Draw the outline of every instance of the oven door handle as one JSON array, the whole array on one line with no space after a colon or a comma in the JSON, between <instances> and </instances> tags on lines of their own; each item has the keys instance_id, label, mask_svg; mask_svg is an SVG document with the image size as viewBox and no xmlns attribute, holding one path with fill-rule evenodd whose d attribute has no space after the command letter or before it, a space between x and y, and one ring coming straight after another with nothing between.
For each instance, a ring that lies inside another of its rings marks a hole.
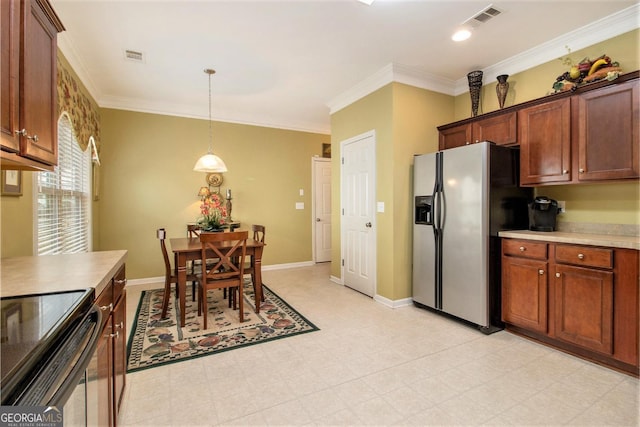
<instances>
[{"instance_id":1,"label":"oven door handle","mask_svg":"<svg viewBox=\"0 0 640 427\"><path fill-rule=\"evenodd\" d=\"M65 405L71 395L83 376L92 358L97 346L100 335L100 326L102 323L102 313L98 306L94 304L91 309L87 317L93 323L93 327L90 338L86 343L79 358L67 377L60 385L51 399L47 406L54 406L61 408Z\"/></svg>"}]
</instances>

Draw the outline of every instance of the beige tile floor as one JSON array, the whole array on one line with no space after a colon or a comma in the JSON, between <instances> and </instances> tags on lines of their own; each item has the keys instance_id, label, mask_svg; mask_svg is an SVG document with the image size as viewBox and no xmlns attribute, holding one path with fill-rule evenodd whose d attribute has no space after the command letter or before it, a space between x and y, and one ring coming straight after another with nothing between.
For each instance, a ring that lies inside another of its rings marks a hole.
<instances>
[{"instance_id":1,"label":"beige tile floor","mask_svg":"<svg viewBox=\"0 0 640 427\"><path fill-rule=\"evenodd\" d=\"M586 426L590 425L637 426L639 422L639 380L562 353L503 331L487 336L469 327L415 307L390 309L361 294L330 281L329 264L264 272L264 282L318 327L320 331L129 374L120 420L121 425L176 426L217 425L486 425L490 426L561 425ZM132 323L141 289L162 287L158 284L129 287L127 306L129 328Z\"/></svg>"}]
</instances>

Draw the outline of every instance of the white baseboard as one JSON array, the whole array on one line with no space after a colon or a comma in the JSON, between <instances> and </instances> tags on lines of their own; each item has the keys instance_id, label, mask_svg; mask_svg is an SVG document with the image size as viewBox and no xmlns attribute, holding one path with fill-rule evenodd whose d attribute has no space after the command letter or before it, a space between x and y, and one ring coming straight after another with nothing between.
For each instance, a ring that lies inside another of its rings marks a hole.
<instances>
[{"instance_id":1,"label":"white baseboard","mask_svg":"<svg viewBox=\"0 0 640 427\"><path fill-rule=\"evenodd\" d=\"M331 275L329 280L335 283L340 285L344 285L342 278L341 278Z\"/></svg>"},{"instance_id":2,"label":"white baseboard","mask_svg":"<svg viewBox=\"0 0 640 427\"><path fill-rule=\"evenodd\" d=\"M393 308L398 308L408 306L413 304L412 298L406 298L398 300L391 300L387 298L380 295L375 295L373 299L377 302L388 307Z\"/></svg>"},{"instance_id":3,"label":"white baseboard","mask_svg":"<svg viewBox=\"0 0 640 427\"><path fill-rule=\"evenodd\" d=\"M262 271L277 270L312 266L316 264L312 261L305 261L307 262L289 263L284 264L268 265L262 266ZM127 279L127 286L134 286L145 285L154 283L158 283L164 285L165 277L163 276L157 276L159 277L154 277L134 279Z\"/></svg>"}]
</instances>

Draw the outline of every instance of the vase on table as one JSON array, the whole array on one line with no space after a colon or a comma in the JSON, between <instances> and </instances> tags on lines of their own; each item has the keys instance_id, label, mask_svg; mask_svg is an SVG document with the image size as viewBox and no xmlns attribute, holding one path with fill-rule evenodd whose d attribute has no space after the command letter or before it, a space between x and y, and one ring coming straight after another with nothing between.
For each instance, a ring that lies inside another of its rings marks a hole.
<instances>
[{"instance_id":1,"label":"vase on table","mask_svg":"<svg viewBox=\"0 0 640 427\"><path fill-rule=\"evenodd\" d=\"M471 104L472 116L474 117L478 115L479 102L480 98L480 94L482 83L483 71L478 70L468 73L467 75L469 86L469 91L471 99Z\"/></svg>"},{"instance_id":2,"label":"vase on table","mask_svg":"<svg viewBox=\"0 0 640 427\"><path fill-rule=\"evenodd\" d=\"M505 74L497 76L498 82L496 86L496 92L498 99L500 109L504 108L506 98L509 88L509 84L507 80L510 75Z\"/></svg>"}]
</instances>

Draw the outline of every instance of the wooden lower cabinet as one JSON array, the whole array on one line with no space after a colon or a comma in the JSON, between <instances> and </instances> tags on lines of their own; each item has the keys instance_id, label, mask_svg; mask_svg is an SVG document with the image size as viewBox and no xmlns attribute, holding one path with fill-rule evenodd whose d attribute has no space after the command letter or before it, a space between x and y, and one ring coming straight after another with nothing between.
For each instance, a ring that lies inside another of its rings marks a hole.
<instances>
[{"instance_id":1,"label":"wooden lower cabinet","mask_svg":"<svg viewBox=\"0 0 640 427\"><path fill-rule=\"evenodd\" d=\"M101 308L103 316L103 329L96 353L97 359L98 416L98 425L103 426L116 426L118 422L118 417L126 382L126 290L124 290L125 276L125 270L123 266L96 300L96 304Z\"/></svg>"},{"instance_id":2,"label":"wooden lower cabinet","mask_svg":"<svg viewBox=\"0 0 640 427\"><path fill-rule=\"evenodd\" d=\"M503 262L503 292L502 296L503 306L503 322L545 333L547 329L547 273L548 267L546 261L533 260L519 257L507 257Z\"/></svg>"},{"instance_id":3,"label":"wooden lower cabinet","mask_svg":"<svg viewBox=\"0 0 640 427\"><path fill-rule=\"evenodd\" d=\"M554 287L554 305L555 337L574 344L609 355L613 355L613 273L609 271L601 271L579 267L558 265L555 268Z\"/></svg>"},{"instance_id":4,"label":"wooden lower cabinet","mask_svg":"<svg viewBox=\"0 0 640 427\"><path fill-rule=\"evenodd\" d=\"M513 239L502 239L502 317L509 330L546 343L568 352L639 376L639 316L638 250L608 248Z\"/></svg>"}]
</instances>

